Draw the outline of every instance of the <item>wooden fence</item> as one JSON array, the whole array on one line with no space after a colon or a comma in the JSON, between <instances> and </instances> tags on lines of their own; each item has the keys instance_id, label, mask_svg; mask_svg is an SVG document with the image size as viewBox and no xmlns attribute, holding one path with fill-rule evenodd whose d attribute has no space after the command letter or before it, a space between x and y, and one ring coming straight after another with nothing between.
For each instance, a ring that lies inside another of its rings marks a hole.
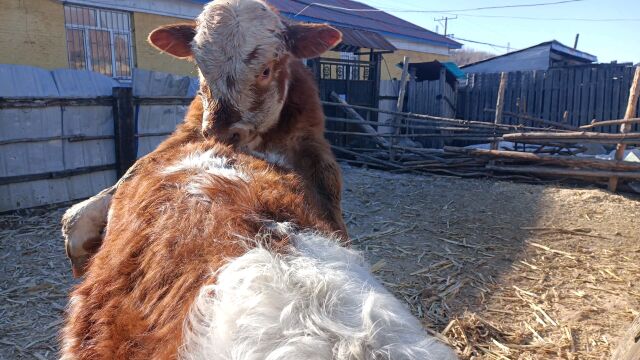
<instances>
[{"instance_id":1,"label":"wooden fence","mask_svg":"<svg viewBox=\"0 0 640 360\"><path fill-rule=\"evenodd\" d=\"M20 66L3 65L0 77L0 212L75 201L88 197L113 184L122 173L138 158L153 150L182 120L193 95L194 80L187 77L137 70L132 87L121 87L111 79L95 73L65 69L51 72L43 69Z\"/></svg>"},{"instance_id":2,"label":"wooden fence","mask_svg":"<svg viewBox=\"0 0 640 360\"><path fill-rule=\"evenodd\" d=\"M443 81L433 81L413 82L409 82L406 110L414 113L452 118L456 116L457 100L456 89Z\"/></svg>"},{"instance_id":3,"label":"wooden fence","mask_svg":"<svg viewBox=\"0 0 640 360\"><path fill-rule=\"evenodd\" d=\"M508 74L508 81L505 93L503 123L516 124L520 122L518 115L525 115L561 123L574 128L596 121L619 119L624 116L630 87L634 73L634 67L630 65L616 64L599 64L593 65L555 68L547 71L515 72ZM456 117L462 119L485 121L489 122L494 120L494 112L500 79L500 74L473 74L469 77L467 86L459 88L457 102ZM616 133L619 128L613 126L600 129L604 132ZM637 131L639 125L635 124L633 131Z\"/></svg>"},{"instance_id":4,"label":"wooden fence","mask_svg":"<svg viewBox=\"0 0 640 360\"><path fill-rule=\"evenodd\" d=\"M468 177L486 176L531 182L550 181L568 181L606 186L613 192L617 191L620 179L631 180L624 185L626 190L640 191L640 164L624 161L626 145L640 145L640 132L630 132L631 126L640 123L640 118L634 118L640 96L640 66L635 71L625 110L624 119L601 121L582 126L581 131L564 130L566 125L548 120L528 117L528 121L544 125L540 127L503 123L503 114L508 75L503 72L499 86L494 118L491 122L455 119L422 114L408 113L351 105L338 98L334 104L325 102L325 106L341 107L351 119L332 118L331 120L357 125L359 131L341 132L352 137L370 139L370 147L332 146L339 158L351 163L396 171L426 172ZM442 149L430 149L397 143L398 138L413 141L422 138L476 140L490 143L490 149L450 147L446 146ZM392 114L398 121L385 125L395 127L397 131L381 133L372 126L380 123L365 120L356 110ZM594 157L584 144L616 145L615 156L604 159ZM620 126L620 133L611 134L592 130L610 126ZM588 156L574 156L580 154Z\"/></svg>"},{"instance_id":5,"label":"wooden fence","mask_svg":"<svg viewBox=\"0 0 640 360\"><path fill-rule=\"evenodd\" d=\"M103 108L110 113L113 131L102 135L78 133L72 128L65 129L70 133L44 137L27 134L23 137L0 141L0 148L8 146L23 145L32 150L30 156L37 156L33 153L44 144L59 143L63 150L62 159L66 166L60 169L43 169L55 171L31 171L26 174L7 176L0 176L0 187L5 187L9 193L0 203L0 212L74 200L86 197L110 185L128 169L137 159L151 150L173 131L149 132L140 127L141 122L140 114L153 108L162 107L166 115L168 106L178 110L168 110L176 120L171 127L182 120L186 107L191 101L192 97L134 97L130 87L114 87L112 97L86 98L60 98L52 99L42 98L0 99L0 109L28 111L32 109L39 109L57 107L65 110L62 112L80 111L84 108ZM104 172L114 169L117 177L111 176L99 183L97 188L85 184L81 186L84 190L76 194L72 191L68 194L53 194L55 187L49 182L72 181L79 176ZM94 158L88 148L99 146L101 152L112 152ZM23 189L15 185L29 184L33 185L38 182L43 183L35 189ZM139 146L147 139L153 139L154 146ZM38 194L31 194L34 190L39 192L47 187L48 191ZM83 152L76 144L87 144ZM41 153L43 157L55 155L50 153Z\"/></svg>"}]
</instances>

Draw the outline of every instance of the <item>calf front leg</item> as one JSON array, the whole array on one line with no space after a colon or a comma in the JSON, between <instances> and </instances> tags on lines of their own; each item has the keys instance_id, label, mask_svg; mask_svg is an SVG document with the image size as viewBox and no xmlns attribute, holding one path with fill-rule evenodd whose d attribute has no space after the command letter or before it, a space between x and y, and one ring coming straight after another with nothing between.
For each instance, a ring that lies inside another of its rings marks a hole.
<instances>
[{"instance_id":1,"label":"calf front leg","mask_svg":"<svg viewBox=\"0 0 640 360\"><path fill-rule=\"evenodd\" d=\"M98 194L69 208L62 217L62 233L65 243L66 254L71 262L74 277L79 277L83 275L86 269L87 264L92 255L96 253L102 243L103 231L107 222L108 213L112 197L117 188L115 185L102 191Z\"/></svg>"},{"instance_id":2,"label":"calf front leg","mask_svg":"<svg viewBox=\"0 0 640 360\"><path fill-rule=\"evenodd\" d=\"M295 167L298 169L305 181L306 186L311 197L319 207L321 214L332 226L336 233L347 246L349 243L347 228L343 218L341 207L342 178L339 166L328 147L311 141L306 144L305 148L301 150L296 162Z\"/></svg>"},{"instance_id":3,"label":"calf front leg","mask_svg":"<svg viewBox=\"0 0 640 360\"><path fill-rule=\"evenodd\" d=\"M88 261L98 250L102 244L103 232L107 223L109 210L112 198L120 184L121 184L132 176L141 159L135 163L115 185L103 190L96 195L73 206L66 211L61 220L63 239L64 237L66 255L70 259L72 267L72 272L74 277L80 277L85 273Z\"/></svg>"}]
</instances>

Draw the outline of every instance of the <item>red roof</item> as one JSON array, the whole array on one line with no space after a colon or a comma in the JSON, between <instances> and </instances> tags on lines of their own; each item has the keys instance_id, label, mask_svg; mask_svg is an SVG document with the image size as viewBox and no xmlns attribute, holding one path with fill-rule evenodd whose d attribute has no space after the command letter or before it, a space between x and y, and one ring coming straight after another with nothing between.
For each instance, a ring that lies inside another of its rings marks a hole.
<instances>
[{"instance_id":1,"label":"red roof","mask_svg":"<svg viewBox=\"0 0 640 360\"><path fill-rule=\"evenodd\" d=\"M356 12L347 10L333 9L316 5L308 6L318 2L328 5L351 9L376 9L359 2L347 0L265 0L277 8L284 16L302 21L319 22L326 22L336 25L368 30L413 41L428 43L435 45L446 46L450 48L461 48L460 43L384 12ZM296 16L301 11L303 12Z\"/></svg>"}]
</instances>

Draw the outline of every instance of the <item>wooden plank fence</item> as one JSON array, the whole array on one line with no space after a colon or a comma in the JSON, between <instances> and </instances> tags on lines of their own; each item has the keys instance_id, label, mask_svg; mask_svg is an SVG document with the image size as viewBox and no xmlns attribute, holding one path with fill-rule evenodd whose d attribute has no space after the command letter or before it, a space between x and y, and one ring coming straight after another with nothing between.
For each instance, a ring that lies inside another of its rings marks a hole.
<instances>
[{"instance_id":1,"label":"wooden plank fence","mask_svg":"<svg viewBox=\"0 0 640 360\"><path fill-rule=\"evenodd\" d=\"M115 170L118 177L122 176L135 160L149 151L138 151L140 139L148 137L159 137L155 142L160 142L171 133L175 125L170 131L160 132L148 132L140 128L137 116L143 107L161 107L167 114L166 107L178 108L180 109L169 114L176 124L182 121L186 108L194 98L189 96L181 97L150 96L142 97L133 96L131 87L114 87L112 97L88 98L67 98L45 99L36 98L4 99L0 98L0 109L6 110L17 109L25 111L25 119L29 118L28 110L56 107L62 107L67 112L83 108L99 106L112 107L111 120L114 131L108 135L89 135L81 134L67 135L63 134L45 137L27 134L22 138L14 138L0 141L0 147L21 144L36 149L41 143L61 142L63 147L75 144L84 144L99 141L108 141L112 153L109 157L115 161L93 165L71 160L76 154L71 154L66 161L70 163L76 162L80 165L52 171L43 167L42 171L34 171L24 174L8 176L0 176L0 187L9 187L20 184L69 179L83 175ZM42 194L33 200L26 195L14 194L18 200L12 201L4 197L0 203L0 212L56 203L64 203L86 197L109 185L118 178L114 177L102 184L100 189L91 189L92 193L80 192L81 195L71 196L68 200L58 194ZM6 188L11 192L17 192L17 188ZM74 134L74 129L66 129Z\"/></svg>"},{"instance_id":2,"label":"wooden plank fence","mask_svg":"<svg viewBox=\"0 0 640 360\"><path fill-rule=\"evenodd\" d=\"M622 118L625 114L630 87L634 74L634 67L627 64L598 64L594 65L553 68L547 71L517 72L509 73L505 95L503 124L516 124L523 123L523 119L518 117L519 114L564 124L576 128L590 123L594 120L599 121ZM471 74L468 80L468 85L458 89L457 97L456 118L492 122L495 117L494 113L500 78L500 74ZM617 126L608 126L600 131L614 133L618 132ZM632 131L638 131L638 124L635 124ZM427 99L425 103L432 102Z\"/></svg>"},{"instance_id":3,"label":"wooden plank fence","mask_svg":"<svg viewBox=\"0 0 640 360\"><path fill-rule=\"evenodd\" d=\"M449 84L445 81L446 75L443 68L440 76L440 80L417 82L413 81L409 83L408 90L406 110L409 112L448 118L454 118L456 114L457 98L456 87ZM419 141L423 146L437 148L441 148L447 142L441 139L423 139ZM408 120L404 123L408 125L407 132L414 134L423 134L428 131L425 129L420 130L410 129L411 125L417 125L414 121ZM442 130L443 138L452 134L450 131Z\"/></svg>"}]
</instances>

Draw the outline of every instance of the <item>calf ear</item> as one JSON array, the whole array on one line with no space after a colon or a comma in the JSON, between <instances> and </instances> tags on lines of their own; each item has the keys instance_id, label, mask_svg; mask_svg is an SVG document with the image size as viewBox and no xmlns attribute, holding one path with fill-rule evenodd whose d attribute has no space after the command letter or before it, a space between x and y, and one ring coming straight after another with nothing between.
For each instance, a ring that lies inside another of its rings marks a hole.
<instances>
[{"instance_id":1,"label":"calf ear","mask_svg":"<svg viewBox=\"0 0 640 360\"><path fill-rule=\"evenodd\" d=\"M291 53L298 58L313 58L318 56L337 45L342 39L342 33L336 29L328 25L322 24L307 24L301 23L299 24L291 24L287 26L287 44Z\"/></svg>"},{"instance_id":2,"label":"calf ear","mask_svg":"<svg viewBox=\"0 0 640 360\"><path fill-rule=\"evenodd\" d=\"M191 43L196 33L194 24L178 24L168 25L157 28L151 32L148 38L148 42L158 49L178 58L188 58L193 55L191 47Z\"/></svg>"}]
</instances>

